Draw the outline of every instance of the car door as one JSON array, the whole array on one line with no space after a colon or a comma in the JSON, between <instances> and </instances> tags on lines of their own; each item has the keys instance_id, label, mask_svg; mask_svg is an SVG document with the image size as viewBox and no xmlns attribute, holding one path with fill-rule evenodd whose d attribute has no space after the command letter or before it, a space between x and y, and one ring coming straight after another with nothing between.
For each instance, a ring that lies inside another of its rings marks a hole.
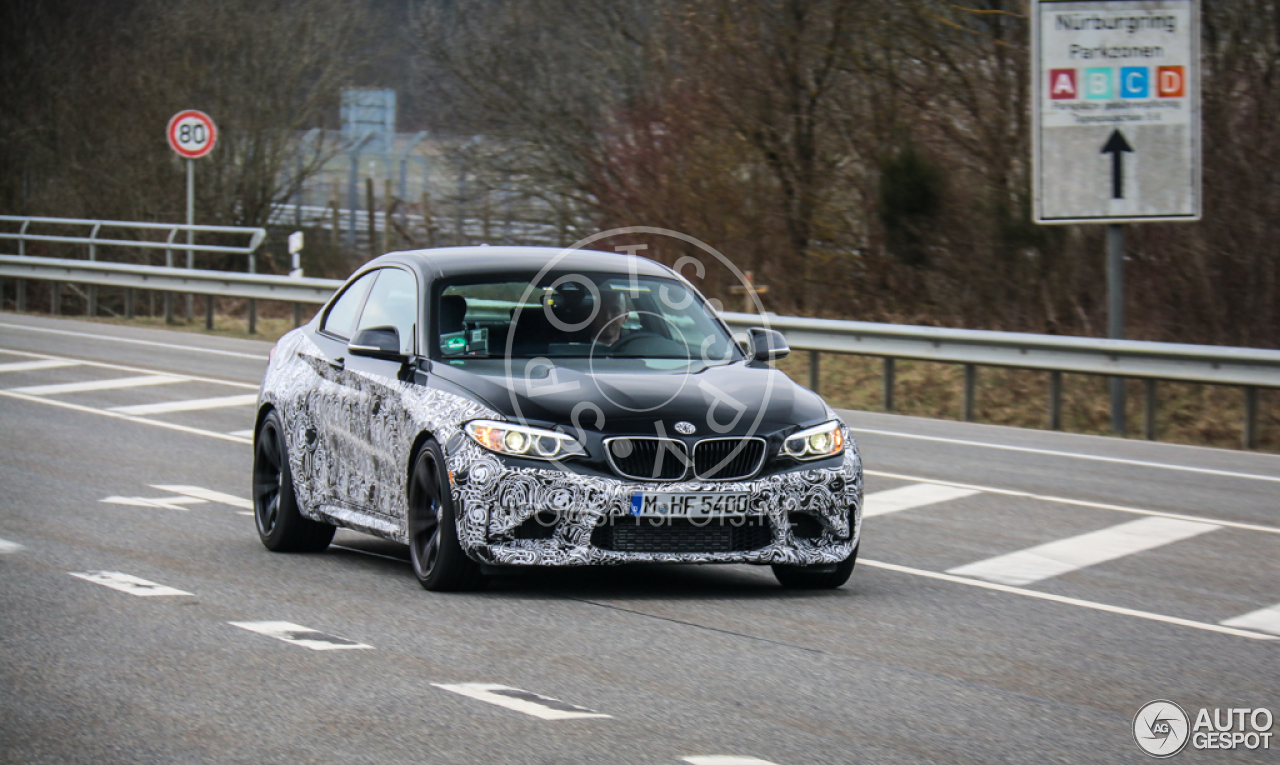
<instances>
[{"instance_id":1,"label":"car door","mask_svg":"<svg viewBox=\"0 0 1280 765\"><path fill-rule=\"evenodd\" d=\"M358 467L360 474L353 477L353 499L360 510L394 523L400 503L396 501L404 486L406 466L401 464L403 453L414 436L411 417L405 406L404 387L409 369L403 361L347 354L345 384L360 387L351 397L358 408L358 418L352 423L351 436L361 456ZM376 279L364 303L354 333L373 328L392 327L398 332L402 357L411 358L419 354L420 292L415 274L406 269L390 266L378 270Z\"/></svg>"},{"instance_id":2,"label":"car door","mask_svg":"<svg viewBox=\"0 0 1280 765\"><path fill-rule=\"evenodd\" d=\"M347 346L354 332L365 301L377 277L375 270L364 275L350 284L329 307L316 331L310 334L315 348L302 350L299 355L313 376L312 385L305 386L305 400L298 404L308 419L301 432L307 470L303 480L307 481L312 502L317 505L357 506L358 492L358 467L352 464L359 452L352 430L362 408L360 386L352 385L346 365L348 358Z\"/></svg>"}]
</instances>

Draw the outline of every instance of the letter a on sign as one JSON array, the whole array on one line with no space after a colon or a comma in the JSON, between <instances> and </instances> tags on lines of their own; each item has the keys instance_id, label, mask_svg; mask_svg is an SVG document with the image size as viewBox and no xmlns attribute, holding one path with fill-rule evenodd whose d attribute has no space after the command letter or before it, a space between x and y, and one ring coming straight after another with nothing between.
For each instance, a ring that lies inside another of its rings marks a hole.
<instances>
[{"instance_id":1,"label":"letter a on sign","mask_svg":"<svg viewBox=\"0 0 1280 765\"><path fill-rule=\"evenodd\" d=\"M1076 69L1053 69L1050 73L1051 88L1050 93L1050 98L1056 100L1077 98Z\"/></svg>"}]
</instances>

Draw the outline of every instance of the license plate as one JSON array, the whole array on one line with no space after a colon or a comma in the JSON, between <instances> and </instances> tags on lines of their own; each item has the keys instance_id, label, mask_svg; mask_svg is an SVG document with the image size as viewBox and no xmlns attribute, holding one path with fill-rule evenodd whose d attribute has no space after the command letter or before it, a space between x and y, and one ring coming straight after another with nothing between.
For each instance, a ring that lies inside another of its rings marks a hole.
<instances>
[{"instance_id":1,"label":"license plate","mask_svg":"<svg viewBox=\"0 0 1280 765\"><path fill-rule=\"evenodd\" d=\"M712 518L730 516L740 516L750 514L749 495L745 493L635 493L631 496L630 515L640 517Z\"/></svg>"}]
</instances>

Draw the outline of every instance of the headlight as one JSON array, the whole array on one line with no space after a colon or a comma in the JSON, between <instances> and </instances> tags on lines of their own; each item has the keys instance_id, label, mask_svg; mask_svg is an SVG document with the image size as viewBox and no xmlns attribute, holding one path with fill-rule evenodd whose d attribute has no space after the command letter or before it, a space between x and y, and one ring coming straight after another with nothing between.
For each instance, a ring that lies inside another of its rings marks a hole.
<instances>
[{"instance_id":1,"label":"headlight","mask_svg":"<svg viewBox=\"0 0 1280 765\"><path fill-rule=\"evenodd\" d=\"M804 430L789 436L784 442L783 451L786 455L799 460L811 460L832 456L843 451L845 444L843 425L839 422L829 422L822 425Z\"/></svg>"},{"instance_id":2,"label":"headlight","mask_svg":"<svg viewBox=\"0 0 1280 765\"><path fill-rule=\"evenodd\" d=\"M494 421L477 420L467 423L464 428L468 435L484 448L498 453L527 458L554 460L572 456L586 455L585 449L572 437L553 431Z\"/></svg>"}]
</instances>

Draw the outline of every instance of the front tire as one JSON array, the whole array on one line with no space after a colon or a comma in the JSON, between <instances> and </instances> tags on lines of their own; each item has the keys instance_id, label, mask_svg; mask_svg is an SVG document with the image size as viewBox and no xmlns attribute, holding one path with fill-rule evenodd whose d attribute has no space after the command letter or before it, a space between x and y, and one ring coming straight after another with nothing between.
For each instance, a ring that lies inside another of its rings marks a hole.
<instances>
[{"instance_id":1,"label":"front tire","mask_svg":"<svg viewBox=\"0 0 1280 765\"><path fill-rule=\"evenodd\" d=\"M277 411L273 409L267 414L259 428L254 444L253 492L255 520L261 542L270 550L277 552L317 552L326 550L335 534L335 526L310 520L301 515L296 500L282 423Z\"/></svg>"},{"instance_id":2,"label":"front tire","mask_svg":"<svg viewBox=\"0 0 1280 765\"><path fill-rule=\"evenodd\" d=\"M408 531L411 563L416 577L423 588L433 591L462 591L478 589L487 584L487 578L482 572L480 566L465 555L458 538L455 510L442 451L435 441L427 441L417 455L410 476L408 499Z\"/></svg>"},{"instance_id":3,"label":"front tire","mask_svg":"<svg viewBox=\"0 0 1280 765\"><path fill-rule=\"evenodd\" d=\"M834 565L800 566L777 564L771 565L774 575L783 587L791 589L835 589L846 583L854 569L858 553L856 546L848 558Z\"/></svg>"}]
</instances>

